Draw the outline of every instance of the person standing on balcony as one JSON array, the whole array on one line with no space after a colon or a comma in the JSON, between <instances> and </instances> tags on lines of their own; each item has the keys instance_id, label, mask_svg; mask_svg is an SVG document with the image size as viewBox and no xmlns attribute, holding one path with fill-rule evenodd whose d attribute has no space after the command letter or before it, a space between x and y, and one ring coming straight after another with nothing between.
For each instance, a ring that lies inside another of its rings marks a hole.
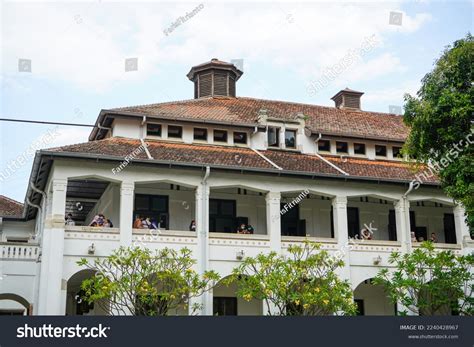
<instances>
[{"instance_id":1,"label":"person standing on balcony","mask_svg":"<svg viewBox=\"0 0 474 347\"><path fill-rule=\"evenodd\" d=\"M72 220L72 215L70 212L67 216L66 220L65 221L65 225L71 226L75 226L75 223L73 219Z\"/></svg>"},{"instance_id":2,"label":"person standing on balcony","mask_svg":"<svg viewBox=\"0 0 474 347\"><path fill-rule=\"evenodd\" d=\"M142 221L140 217L140 215L137 215L134 221L133 226L134 229L141 229L142 227Z\"/></svg>"}]
</instances>

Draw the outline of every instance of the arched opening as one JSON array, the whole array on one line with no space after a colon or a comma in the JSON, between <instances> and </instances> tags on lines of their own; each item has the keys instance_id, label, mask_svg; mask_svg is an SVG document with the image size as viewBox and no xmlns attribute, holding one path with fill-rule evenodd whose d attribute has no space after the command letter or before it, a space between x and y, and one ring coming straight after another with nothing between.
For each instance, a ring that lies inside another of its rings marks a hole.
<instances>
[{"instance_id":1,"label":"arched opening","mask_svg":"<svg viewBox=\"0 0 474 347\"><path fill-rule=\"evenodd\" d=\"M227 285L222 281L226 278L222 278L213 289L213 315L218 316L259 316L263 314L263 304L262 300L252 299L248 301L236 296L238 286L236 282Z\"/></svg>"},{"instance_id":2,"label":"arched opening","mask_svg":"<svg viewBox=\"0 0 474 347\"><path fill-rule=\"evenodd\" d=\"M119 228L120 194L120 183L95 177L89 178L80 178L68 179L67 187L65 213L66 223L66 229L72 229L76 226L90 226L104 228Z\"/></svg>"},{"instance_id":3,"label":"arched opening","mask_svg":"<svg viewBox=\"0 0 474 347\"><path fill-rule=\"evenodd\" d=\"M387 295L382 285L377 285L373 284L372 279L367 279L358 285L354 291L354 302L356 303L358 310L358 315L364 315L368 316L373 315L380 315L389 316L396 315L396 304L393 303Z\"/></svg>"},{"instance_id":4,"label":"arched opening","mask_svg":"<svg viewBox=\"0 0 474 347\"><path fill-rule=\"evenodd\" d=\"M170 181L164 182L157 182L135 183L135 189L133 219L132 222L135 234L140 231L137 229L148 229L180 231L195 231L192 226L195 216L195 187L190 186Z\"/></svg>"},{"instance_id":5,"label":"arched opening","mask_svg":"<svg viewBox=\"0 0 474 347\"><path fill-rule=\"evenodd\" d=\"M299 191L285 192L281 194L281 208L280 213L281 217L281 236L304 237L334 238L334 226L332 212L332 197L311 192L308 190Z\"/></svg>"},{"instance_id":6,"label":"arched opening","mask_svg":"<svg viewBox=\"0 0 474 347\"><path fill-rule=\"evenodd\" d=\"M93 277L95 274L94 270L86 269L78 272L71 276L67 282L66 307L66 315L92 315L101 316L109 314L109 305L107 300L100 300L90 304L85 301L82 296L83 294L81 287L82 282L86 279Z\"/></svg>"},{"instance_id":7,"label":"arched opening","mask_svg":"<svg viewBox=\"0 0 474 347\"><path fill-rule=\"evenodd\" d=\"M354 238L363 239L367 241L375 240L390 241L397 241L397 233L394 203L394 200L383 196L365 195L366 196L348 197L347 211L348 231L349 237Z\"/></svg>"},{"instance_id":8,"label":"arched opening","mask_svg":"<svg viewBox=\"0 0 474 347\"><path fill-rule=\"evenodd\" d=\"M245 187L226 187L224 188L211 188L210 192L209 207L209 231L212 233L216 232L221 233L233 233L252 234L267 235L265 192L252 189Z\"/></svg>"},{"instance_id":9,"label":"arched opening","mask_svg":"<svg viewBox=\"0 0 474 347\"><path fill-rule=\"evenodd\" d=\"M412 238L413 243L425 241L431 241L436 243L456 244L462 240L457 240L456 235L454 218L453 205L448 203L434 200L421 200L419 201L410 201L410 226ZM413 236L416 238L416 242L415 241Z\"/></svg>"},{"instance_id":10,"label":"arched opening","mask_svg":"<svg viewBox=\"0 0 474 347\"><path fill-rule=\"evenodd\" d=\"M2 293L0 296L0 315L32 315L32 305L24 298L16 294L10 293Z\"/></svg>"}]
</instances>

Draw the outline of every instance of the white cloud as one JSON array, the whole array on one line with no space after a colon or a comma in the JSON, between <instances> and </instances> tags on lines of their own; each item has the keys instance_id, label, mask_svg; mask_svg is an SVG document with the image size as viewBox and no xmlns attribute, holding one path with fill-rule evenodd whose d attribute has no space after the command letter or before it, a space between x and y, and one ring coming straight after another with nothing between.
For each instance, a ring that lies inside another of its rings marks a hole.
<instances>
[{"instance_id":1,"label":"white cloud","mask_svg":"<svg viewBox=\"0 0 474 347\"><path fill-rule=\"evenodd\" d=\"M178 27L167 37L162 32L180 17L190 12L199 4L103 3L92 2L75 4L47 3L36 4L18 3L4 3L3 42L4 62L3 73L15 75L18 58L32 59L33 72L30 78L44 78L65 81L81 88L96 91L106 90L122 81L141 80L173 64L185 64L189 66L216 57L229 60L236 57L267 62L302 74L315 73L322 66L326 66L341 58L348 49L355 48L367 37L376 34L383 46L384 35L395 31L410 32L417 31L431 16L421 13L410 16L403 12L403 26L388 25L389 13L398 5L391 2L373 3L302 3L297 6L291 3L243 3L235 4L205 3L203 9ZM387 66L393 70L401 67L401 62L388 52L383 52L389 59L385 63L376 59L372 62L380 65L372 71L374 76ZM138 57L138 72L124 72L124 58Z\"/></svg>"}]
</instances>

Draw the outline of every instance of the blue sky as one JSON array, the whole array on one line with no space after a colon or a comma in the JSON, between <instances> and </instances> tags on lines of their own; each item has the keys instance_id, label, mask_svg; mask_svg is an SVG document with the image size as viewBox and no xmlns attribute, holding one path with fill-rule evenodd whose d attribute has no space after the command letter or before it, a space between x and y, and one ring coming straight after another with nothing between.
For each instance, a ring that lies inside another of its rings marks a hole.
<instances>
[{"instance_id":1,"label":"blue sky","mask_svg":"<svg viewBox=\"0 0 474 347\"><path fill-rule=\"evenodd\" d=\"M421 78L429 71L445 46L472 30L472 1L345 2L341 1L289 3L259 2L204 2L194 15L167 35L163 32L181 17L197 8L202 3L122 2L95 1L70 3L16 2L1 3L2 26L1 79L0 109L2 118L17 118L93 124L101 109L193 98L192 84L185 76L190 67L216 57L222 60L244 59L244 74L237 84L237 95L332 106L331 96L341 89L347 87L365 92L361 103L364 110L388 112L390 105L403 106L403 93L415 93L419 86ZM52 139L43 137L52 126L34 125L0 122L0 193L23 202L33 157L25 154L27 161L2 180L8 165L32 146L45 148L87 141L89 128L60 127ZM314 94L308 92L308 84L321 79L322 74L351 52L358 49L367 37L376 40L372 48L344 66L338 75ZM138 58L138 70L126 72L124 67L126 58ZM31 72L19 72L18 59L31 59ZM401 13L401 25L389 24L390 12Z\"/></svg>"}]
</instances>

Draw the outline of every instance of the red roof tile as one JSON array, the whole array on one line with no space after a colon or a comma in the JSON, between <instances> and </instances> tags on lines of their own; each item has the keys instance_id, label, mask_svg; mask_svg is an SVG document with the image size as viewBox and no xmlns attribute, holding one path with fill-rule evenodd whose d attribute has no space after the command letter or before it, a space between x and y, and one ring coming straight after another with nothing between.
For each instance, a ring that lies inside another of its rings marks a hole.
<instances>
[{"instance_id":1,"label":"red roof tile","mask_svg":"<svg viewBox=\"0 0 474 347\"><path fill-rule=\"evenodd\" d=\"M246 169L278 170L266 160L249 148L189 144L147 140L148 149L153 159L165 162L200 165L225 166ZM376 179L384 181L412 181L415 177L415 173L407 163L396 161L373 160L333 156L325 156L323 157L353 177ZM286 171L297 173L311 173L316 176L325 175L338 176L342 178L347 177L315 155L277 150L259 151L271 161ZM120 160L129 155L141 145L139 140L120 138L115 137L96 141L50 149L45 151L67 153L84 153L95 157L106 156L113 156ZM135 159L147 160L147 154L143 151L137 155ZM438 183L434 178L429 182Z\"/></svg>"},{"instance_id":2,"label":"red roof tile","mask_svg":"<svg viewBox=\"0 0 474 347\"><path fill-rule=\"evenodd\" d=\"M257 125L257 117L261 109L267 110L268 117L284 120L296 120L298 114L301 113L307 116L306 125L312 132L344 136L369 138L396 141L404 141L408 135L409 129L403 122L402 117L398 115L321 106L281 101L266 100L241 97L213 97L155 104L118 108L110 110L147 115L147 117L161 117L185 120L209 121L224 122L231 124L241 124L251 126Z\"/></svg>"},{"instance_id":3,"label":"red roof tile","mask_svg":"<svg viewBox=\"0 0 474 347\"><path fill-rule=\"evenodd\" d=\"M19 218L22 216L23 210L23 204L7 197L2 195L0 195L0 216L3 217L12 217Z\"/></svg>"}]
</instances>

